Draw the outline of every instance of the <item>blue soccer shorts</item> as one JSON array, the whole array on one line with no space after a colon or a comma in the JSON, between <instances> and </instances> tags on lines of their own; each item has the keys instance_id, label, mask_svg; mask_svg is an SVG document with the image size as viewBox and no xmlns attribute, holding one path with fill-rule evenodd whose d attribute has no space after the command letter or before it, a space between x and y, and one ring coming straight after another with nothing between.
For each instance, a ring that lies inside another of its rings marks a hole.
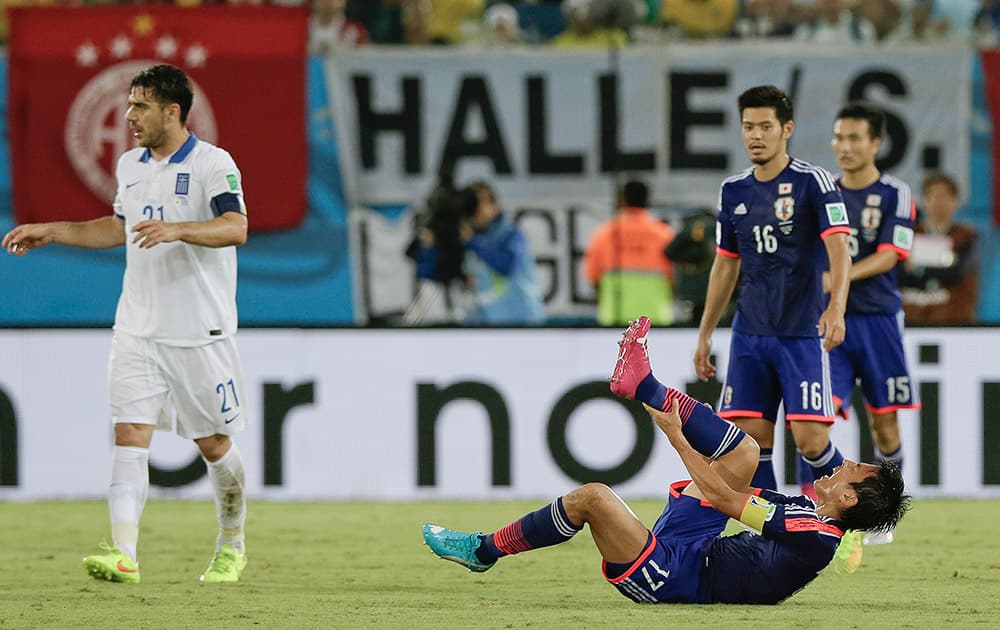
<instances>
[{"instance_id":1,"label":"blue soccer shorts","mask_svg":"<svg viewBox=\"0 0 1000 630\"><path fill-rule=\"evenodd\" d=\"M821 338L763 336L743 334L733 331L727 375L722 391L718 415L726 419L759 418L776 421L779 407L783 401L786 421L811 421L829 423L834 421L835 408L833 404L828 353L823 349Z\"/></svg>"},{"instance_id":2,"label":"blue soccer shorts","mask_svg":"<svg viewBox=\"0 0 1000 630\"><path fill-rule=\"evenodd\" d=\"M602 567L605 578L626 597L638 603L700 603L698 593L709 545L725 528L729 517L717 511L708 503L681 493L690 482L686 480L672 484L667 505L652 530L650 540L643 552L625 572L615 577L608 577L606 562Z\"/></svg>"},{"instance_id":3,"label":"blue soccer shorts","mask_svg":"<svg viewBox=\"0 0 1000 630\"><path fill-rule=\"evenodd\" d=\"M874 414L883 414L902 409L912 409L920 407L917 385L911 381L906 363L903 342L903 313L893 314L846 315L846 335L844 343L830 351L830 361L833 399L839 414L846 419L855 382L860 381L867 409Z\"/></svg>"}]
</instances>

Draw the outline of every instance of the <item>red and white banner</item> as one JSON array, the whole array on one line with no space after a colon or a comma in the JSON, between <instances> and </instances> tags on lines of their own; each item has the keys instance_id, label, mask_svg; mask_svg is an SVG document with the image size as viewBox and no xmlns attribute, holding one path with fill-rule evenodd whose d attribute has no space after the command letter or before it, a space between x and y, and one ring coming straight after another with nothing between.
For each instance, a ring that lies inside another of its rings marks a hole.
<instances>
[{"instance_id":1,"label":"red and white banner","mask_svg":"<svg viewBox=\"0 0 1000 630\"><path fill-rule=\"evenodd\" d=\"M129 84L133 75L154 64L169 63L184 69L195 85L195 98L187 123L200 138L229 150L242 172L253 230L291 228L304 218L307 165L305 118L305 50L308 20L305 10L274 7L210 7L122 6L118 7L16 7L9 9L11 38L9 48L10 126L15 216L19 222L90 219L108 214L115 193L114 168L119 155L133 146L125 121Z\"/></svg>"},{"instance_id":2,"label":"red and white banner","mask_svg":"<svg viewBox=\"0 0 1000 630\"><path fill-rule=\"evenodd\" d=\"M1000 164L1000 122L1000 49L982 50L981 56L986 97L990 110L993 122L992 147L992 152L994 171L996 171L996 165ZM1000 226L1000 177L993 176L993 217L994 225Z\"/></svg>"}]
</instances>

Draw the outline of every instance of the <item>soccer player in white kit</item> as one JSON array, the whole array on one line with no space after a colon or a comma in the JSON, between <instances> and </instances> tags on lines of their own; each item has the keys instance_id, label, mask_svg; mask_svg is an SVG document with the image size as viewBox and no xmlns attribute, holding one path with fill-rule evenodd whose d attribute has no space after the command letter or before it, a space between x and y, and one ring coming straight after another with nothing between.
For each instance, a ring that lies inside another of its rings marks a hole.
<instances>
[{"instance_id":1,"label":"soccer player in white kit","mask_svg":"<svg viewBox=\"0 0 1000 630\"><path fill-rule=\"evenodd\" d=\"M2 247L17 256L49 243L88 248L126 247L126 268L115 320L109 371L109 395L115 434L109 502L113 547L101 542L103 553L84 558L85 568L93 578L138 584L140 577L137 555L138 527L149 487L148 454L154 429L170 430L175 411L178 435L194 440L204 458L214 492L219 526L216 553L201 582L237 582L246 564L244 529L246 510L244 471L239 451L230 437L244 428L247 421L242 371L233 335L237 330L236 288L237 272L236 247L247 240L247 220L240 173L228 152L199 139L185 127L193 99L192 83L179 68L161 64L140 72L131 80L126 118L130 132L139 145L121 155L116 168L117 188L113 215L82 222L52 222L17 226L3 238Z\"/></svg>"}]
</instances>

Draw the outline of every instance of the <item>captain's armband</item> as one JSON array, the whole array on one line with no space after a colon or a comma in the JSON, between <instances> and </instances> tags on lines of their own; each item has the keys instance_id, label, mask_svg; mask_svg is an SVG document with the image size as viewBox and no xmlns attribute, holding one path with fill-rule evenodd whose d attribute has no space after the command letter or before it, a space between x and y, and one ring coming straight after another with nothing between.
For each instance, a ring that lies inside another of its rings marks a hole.
<instances>
[{"instance_id":1,"label":"captain's armband","mask_svg":"<svg viewBox=\"0 0 1000 630\"><path fill-rule=\"evenodd\" d=\"M746 525L758 531L762 531L765 522L769 521L778 506L763 498L755 495L750 495L740 515L740 521Z\"/></svg>"}]
</instances>

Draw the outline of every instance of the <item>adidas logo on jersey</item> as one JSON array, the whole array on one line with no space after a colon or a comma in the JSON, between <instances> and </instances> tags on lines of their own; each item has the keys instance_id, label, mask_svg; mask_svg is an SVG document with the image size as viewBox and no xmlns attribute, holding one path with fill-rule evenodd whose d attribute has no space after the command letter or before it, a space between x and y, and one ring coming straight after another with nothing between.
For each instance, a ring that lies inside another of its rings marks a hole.
<instances>
[{"instance_id":1,"label":"adidas logo on jersey","mask_svg":"<svg viewBox=\"0 0 1000 630\"><path fill-rule=\"evenodd\" d=\"M748 211L746 207L743 203L741 203L735 208L734 213L734 215L744 215L748 213Z\"/></svg>"}]
</instances>

